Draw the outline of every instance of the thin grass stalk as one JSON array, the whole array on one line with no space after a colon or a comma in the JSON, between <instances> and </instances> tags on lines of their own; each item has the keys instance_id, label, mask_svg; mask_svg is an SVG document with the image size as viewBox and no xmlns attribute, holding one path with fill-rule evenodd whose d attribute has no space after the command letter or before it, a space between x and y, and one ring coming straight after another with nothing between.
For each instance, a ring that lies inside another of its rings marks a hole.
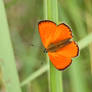
<instances>
[{"instance_id":1,"label":"thin grass stalk","mask_svg":"<svg viewBox=\"0 0 92 92\"><path fill-rule=\"evenodd\" d=\"M80 52L79 57L74 59L76 61L70 66L72 67L70 73L69 71L72 86L73 86L72 88L74 92L89 92L89 90L87 82L85 75L84 65L83 65L84 63L82 62L88 62L90 60L89 57L90 59L89 50L90 49L86 48ZM77 40L82 38L86 36L87 33L86 26L85 27L82 17L83 19L83 15L81 18L78 2L78 0L67 0L67 4L68 10L71 16L72 14L72 17L71 17L73 21L73 22L75 25L76 30L72 32L76 35L75 36L74 38L77 39ZM88 43L84 41L82 45L81 43L81 47L86 43ZM91 40L90 38L89 41ZM80 47L79 49L81 49ZM81 13L82 15L82 12Z\"/></svg>"},{"instance_id":2,"label":"thin grass stalk","mask_svg":"<svg viewBox=\"0 0 92 92\"><path fill-rule=\"evenodd\" d=\"M44 18L46 21L48 19L47 10L47 0L44 0L43 4L43 8ZM50 71L48 71L48 84L49 88L48 86L50 92L50 84L49 86L50 82L50 75L49 77ZM49 58L47 53L46 56L46 61L49 67L50 67L49 64ZM48 67L48 69L49 69L49 68Z\"/></svg>"},{"instance_id":3,"label":"thin grass stalk","mask_svg":"<svg viewBox=\"0 0 92 92\"><path fill-rule=\"evenodd\" d=\"M27 84L31 82L38 77L44 73L48 70L49 70L49 65L48 64L42 67L37 71L31 74L26 80L21 83L21 87L22 87Z\"/></svg>"},{"instance_id":4,"label":"thin grass stalk","mask_svg":"<svg viewBox=\"0 0 92 92\"><path fill-rule=\"evenodd\" d=\"M61 71L59 71L53 66L51 62L50 63L50 92L63 92L62 80ZM45 13L45 15L46 13L45 18L53 21L57 23L58 23L58 11L57 0L46 0L45 3L46 1L45 8L48 8L44 10L46 10Z\"/></svg>"},{"instance_id":5,"label":"thin grass stalk","mask_svg":"<svg viewBox=\"0 0 92 92\"><path fill-rule=\"evenodd\" d=\"M16 69L15 58L14 60L13 47L12 49L11 43L9 31L7 20L5 12L5 9L3 1L4 0L0 0L0 64L2 71L3 80L5 89L5 92L21 92L21 90L19 81L18 74Z\"/></svg>"}]
</instances>

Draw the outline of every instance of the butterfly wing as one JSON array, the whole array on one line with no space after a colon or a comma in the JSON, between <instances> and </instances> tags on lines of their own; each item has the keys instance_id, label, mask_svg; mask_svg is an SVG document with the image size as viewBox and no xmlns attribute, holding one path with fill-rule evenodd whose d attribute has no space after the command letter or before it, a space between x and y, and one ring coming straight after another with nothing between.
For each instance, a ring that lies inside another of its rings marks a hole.
<instances>
[{"instance_id":1,"label":"butterfly wing","mask_svg":"<svg viewBox=\"0 0 92 92\"><path fill-rule=\"evenodd\" d=\"M47 47L51 42L53 36L56 30L56 24L54 22L47 20L45 21L40 21L38 25L38 27L40 35L42 42L45 47L46 49Z\"/></svg>"},{"instance_id":2,"label":"butterfly wing","mask_svg":"<svg viewBox=\"0 0 92 92\"><path fill-rule=\"evenodd\" d=\"M61 70L63 70L69 66L72 62L71 58L60 55L56 53L48 53L50 59L52 63L56 68L56 69Z\"/></svg>"},{"instance_id":3,"label":"butterfly wing","mask_svg":"<svg viewBox=\"0 0 92 92\"><path fill-rule=\"evenodd\" d=\"M72 58L78 56L79 52L79 48L77 44L76 45L75 41L71 41L71 42L62 48L61 47L58 51L57 49L57 54L62 55L66 57L68 57Z\"/></svg>"},{"instance_id":4,"label":"butterfly wing","mask_svg":"<svg viewBox=\"0 0 92 92\"><path fill-rule=\"evenodd\" d=\"M79 51L78 45L73 41L70 41L72 42L68 44L62 48L61 48L55 52L48 52L49 57L52 63L57 69L62 70L66 68L71 64L72 60L71 61L72 57L76 57L78 55Z\"/></svg>"},{"instance_id":5,"label":"butterfly wing","mask_svg":"<svg viewBox=\"0 0 92 92\"><path fill-rule=\"evenodd\" d=\"M56 29L56 31L53 37L54 37L53 40L54 43L64 40L73 38L72 37L72 32L70 28L68 27L69 26L63 23L61 24L59 24Z\"/></svg>"},{"instance_id":6,"label":"butterfly wing","mask_svg":"<svg viewBox=\"0 0 92 92\"><path fill-rule=\"evenodd\" d=\"M42 42L45 47L46 48L47 48L49 44L58 42L62 40L69 39L70 38L71 39L72 38L72 34L71 30L67 25L63 23L57 26L56 25L54 22L47 20L43 20L45 21L40 21L38 25L38 27L40 35Z\"/></svg>"}]
</instances>

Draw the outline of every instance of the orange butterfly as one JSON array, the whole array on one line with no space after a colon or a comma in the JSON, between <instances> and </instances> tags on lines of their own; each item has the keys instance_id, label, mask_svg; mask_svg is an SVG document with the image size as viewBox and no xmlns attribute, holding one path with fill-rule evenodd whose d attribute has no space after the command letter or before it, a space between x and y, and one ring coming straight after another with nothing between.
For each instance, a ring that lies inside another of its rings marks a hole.
<instances>
[{"instance_id":1,"label":"orange butterfly","mask_svg":"<svg viewBox=\"0 0 92 92\"><path fill-rule=\"evenodd\" d=\"M57 24L49 20L42 20L44 21L40 21L38 25L38 27L41 39L44 46L46 50L47 53L48 51L48 55L52 63L57 69L62 70L68 67L72 62L72 58L78 56L79 51L79 47L78 46L75 42L75 41L70 40L72 39L72 32L71 30L66 24L62 23L58 25L55 25Z\"/></svg>"}]
</instances>

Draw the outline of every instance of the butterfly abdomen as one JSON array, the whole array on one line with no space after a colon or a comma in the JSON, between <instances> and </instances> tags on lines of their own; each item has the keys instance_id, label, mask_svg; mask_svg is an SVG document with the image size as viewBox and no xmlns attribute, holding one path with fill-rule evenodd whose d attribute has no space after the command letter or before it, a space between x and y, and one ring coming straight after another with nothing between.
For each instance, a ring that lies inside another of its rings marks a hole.
<instances>
[{"instance_id":1,"label":"butterfly abdomen","mask_svg":"<svg viewBox=\"0 0 92 92\"><path fill-rule=\"evenodd\" d=\"M71 42L70 39L67 39L63 40L59 42L50 44L47 48L46 51L49 52L55 52L59 49L62 48Z\"/></svg>"}]
</instances>

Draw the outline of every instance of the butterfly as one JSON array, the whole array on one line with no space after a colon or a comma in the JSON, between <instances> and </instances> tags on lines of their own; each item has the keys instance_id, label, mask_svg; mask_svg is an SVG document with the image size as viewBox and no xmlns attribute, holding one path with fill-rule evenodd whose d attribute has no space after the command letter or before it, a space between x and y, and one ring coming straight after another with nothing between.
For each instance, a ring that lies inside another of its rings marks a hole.
<instances>
[{"instance_id":1,"label":"butterfly","mask_svg":"<svg viewBox=\"0 0 92 92\"><path fill-rule=\"evenodd\" d=\"M76 42L72 40L72 32L69 26L64 23L62 23L58 25L52 21L48 20L42 20L44 21L40 21L38 24L38 28L40 36L42 42L44 47L45 47L45 52L47 52L50 60L52 63L56 68L56 69L61 70L63 70L67 68L72 62L72 58L76 57L77 55L78 57L79 52L79 48Z\"/></svg>"}]
</instances>

